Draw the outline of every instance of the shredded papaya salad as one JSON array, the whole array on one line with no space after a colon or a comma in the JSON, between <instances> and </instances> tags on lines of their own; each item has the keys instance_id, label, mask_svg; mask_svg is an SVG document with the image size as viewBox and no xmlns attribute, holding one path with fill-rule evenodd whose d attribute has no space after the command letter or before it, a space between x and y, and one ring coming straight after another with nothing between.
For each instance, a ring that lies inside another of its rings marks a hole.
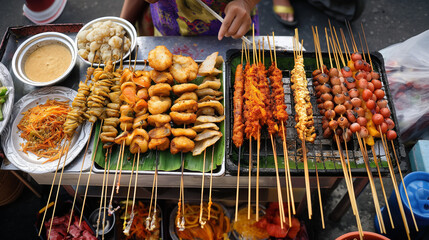
<instances>
[{"instance_id":1,"label":"shredded papaya salad","mask_svg":"<svg viewBox=\"0 0 429 240\"><path fill-rule=\"evenodd\" d=\"M30 152L36 155L39 159L44 158L48 158L48 160L44 162L52 161L58 158L61 145L66 136L64 132L63 125L67 118L67 114L70 110L69 101L60 101L48 99L45 104L38 105L24 112L23 117L17 126L22 132L20 136L27 142L21 143L22 151L27 154Z\"/></svg>"}]
</instances>

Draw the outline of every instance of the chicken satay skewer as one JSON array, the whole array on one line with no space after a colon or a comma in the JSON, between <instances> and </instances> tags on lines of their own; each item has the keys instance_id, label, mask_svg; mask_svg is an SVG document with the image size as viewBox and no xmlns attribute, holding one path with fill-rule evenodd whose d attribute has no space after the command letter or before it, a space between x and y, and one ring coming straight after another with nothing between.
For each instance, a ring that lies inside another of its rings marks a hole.
<instances>
[{"instance_id":1,"label":"chicken satay skewer","mask_svg":"<svg viewBox=\"0 0 429 240\"><path fill-rule=\"evenodd\" d=\"M51 185L50 192L48 198L47 203L44 209L44 213L42 219L41 224L38 235L39 236L41 235L41 231L42 231L45 220L46 214L50 201L51 196L55 183L57 173L60 165L62 154L66 146L66 144L65 143L61 149L60 148L60 153L57 165L56 170L54 174L54 177Z\"/></svg>"}]
</instances>

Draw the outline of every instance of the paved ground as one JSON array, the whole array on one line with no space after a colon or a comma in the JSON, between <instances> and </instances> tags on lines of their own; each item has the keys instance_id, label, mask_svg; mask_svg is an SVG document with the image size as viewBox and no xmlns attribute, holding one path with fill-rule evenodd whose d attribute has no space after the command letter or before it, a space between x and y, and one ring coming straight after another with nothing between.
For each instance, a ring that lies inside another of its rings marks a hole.
<instances>
[{"instance_id":1,"label":"paved ground","mask_svg":"<svg viewBox=\"0 0 429 240\"><path fill-rule=\"evenodd\" d=\"M362 14L351 26L357 32L362 21L366 31L368 42L371 51L381 49L390 45L407 39L424 31L429 25L429 18L427 10L429 6L429 1L417 0L412 2L396 0L367 0L365 9ZM25 190L21 197L14 203L0 208L0 230L2 239L32 239L36 237L33 225L36 220L37 209L46 201L35 198L31 192ZM64 12L55 23L73 23L80 22L84 23L96 18L104 16L119 16L122 2L113 0L95 0L91 1L79 0L68 1ZM317 26L321 29L328 26L328 17L305 1L293 1L299 25L300 36L304 39L304 46L309 50L313 49L313 43L311 31L311 25ZM22 1L14 1L0 0L0 34L4 33L9 26L19 26L33 24L22 15ZM321 230L316 227L312 227L316 234L315 239L333 239L346 232L356 230L353 214L350 209L343 218L340 223L327 220L326 230ZM285 28L275 20L271 10L272 2L268 0L263 0L259 5L259 9L261 25L261 33L265 35L274 31L278 35L292 35L293 30ZM364 230L373 231L374 208L370 191L367 187L358 199L358 203ZM330 212L346 190L343 182L334 191L329 198L325 200L325 212ZM333 21L333 26L346 28L342 22ZM392 191L391 183L385 182L388 194ZM38 189L46 193L48 189L46 186ZM320 222L316 221L311 226L318 226Z\"/></svg>"}]
</instances>

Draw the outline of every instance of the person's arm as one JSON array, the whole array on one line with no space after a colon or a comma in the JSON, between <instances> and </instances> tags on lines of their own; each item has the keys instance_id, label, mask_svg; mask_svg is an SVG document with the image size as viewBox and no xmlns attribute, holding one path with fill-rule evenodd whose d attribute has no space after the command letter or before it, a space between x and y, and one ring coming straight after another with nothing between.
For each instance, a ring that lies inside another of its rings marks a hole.
<instances>
[{"instance_id":1,"label":"person's arm","mask_svg":"<svg viewBox=\"0 0 429 240\"><path fill-rule=\"evenodd\" d=\"M235 0L227 4L225 11L225 17L218 34L218 39L220 40L224 37L231 37L235 39L240 38L250 29L251 25L251 19L250 14L252 10L255 6L260 0Z\"/></svg>"},{"instance_id":2,"label":"person's arm","mask_svg":"<svg viewBox=\"0 0 429 240\"><path fill-rule=\"evenodd\" d=\"M141 13L146 2L145 0L124 0L124 3L121 12L120 17L127 20L132 23L134 23L137 19Z\"/></svg>"}]
</instances>

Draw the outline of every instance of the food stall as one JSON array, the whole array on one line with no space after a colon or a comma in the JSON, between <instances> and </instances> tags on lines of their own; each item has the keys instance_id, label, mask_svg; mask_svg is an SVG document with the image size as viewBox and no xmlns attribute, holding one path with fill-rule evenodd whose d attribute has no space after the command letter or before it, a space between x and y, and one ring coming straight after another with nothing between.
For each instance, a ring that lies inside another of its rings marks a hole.
<instances>
[{"instance_id":1,"label":"food stall","mask_svg":"<svg viewBox=\"0 0 429 240\"><path fill-rule=\"evenodd\" d=\"M95 63L78 57L68 76L49 87L43 88L21 82L13 69L21 67L23 63L15 64L15 54L31 36L45 32L60 32L73 39L72 45L76 48L78 44L77 35L84 25L77 24L35 26L9 29L3 41L0 51L1 62L13 74L13 87L9 87L9 96L4 109L5 121L10 116L1 139L4 152L10 161L3 161L1 169L13 171L21 170L27 172L37 183L45 185L63 185L72 196L77 193L78 198L105 196L111 193L118 198L130 196L129 186L135 186L134 199L152 199L155 171L159 176L156 181L158 199L177 199L184 194L185 201L198 202L201 196L200 188L213 189L213 201L235 202L236 198L244 205L249 201L259 207L259 203L279 201L279 185L294 185L287 192L295 197L297 213L303 215L306 206L310 216L311 198L316 206L320 188L331 189L341 178L346 178L348 187L354 186L356 196L368 182L373 186L372 176L380 178L399 170L406 171L407 167L404 147L397 138L390 138L388 143L392 153L386 154L384 142L379 139L363 152L359 136L348 136L353 140L345 144L332 138L338 134L329 133L330 126L326 127L325 111L320 113L322 92L331 92L317 87L326 84L326 80L315 80L314 70L320 69L321 58L327 66L332 53L302 53L302 47L291 37L278 36L268 42L267 38L255 37L255 42L260 41L258 53L268 68L274 60L270 60L271 48L275 46L275 62L280 70L284 100L289 120L285 121L286 142L280 137L271 138L266 130L261 130L258 143L245 141L240 149L233 144L235 70L243 61L241 41L226 39L219 46L215 37L138 37L129 32L131 46L128 60L123 61L124 68L145 70L150 52L158 46L164 46L174 55L190 56L199 65L215 51L225 61L218 66L220 83L218 90L224 98L220 100L226 120L219 123L221 135L220 140L202 156L194 157L190 154L172 154L168 151L150 150L142 157L138 172L134 170L135 158L133 154L124 155L118 143L111 156L112 162L107 164L107 151L103 151L103 144L98 140L102 123L98 121L94 123L85 122L78 128L63 162L53 161L42 164L39 158L22 152L22 141L17 130L23 112L51 98L73 102L77 89L87 76L87 69ZM307 89L309 96L307 102L314 113L313 132L317 134L306 144L302 145L301 136L296 130L294 117L298 117L293 87L294 52L306 62L301 74L309 78L313 75ZM377 78L380 85L376 90L384 88L383 96L376 96L374 101L387 99L389 112L386 117L397 123L384 70L384 64L380 55L371 54L373 68L381 72ZM350 204L355 208L356 202L345 197L333 215L341 216ZM246 194L249 185L258 197ZM350 89L357 87L353 80L347 79ZM122 186L114 194L114 188L118 181ZM335 114L346 116L346 111L337 110ZM401 165L389 163L394 157ZM238 185L242 190L236 196ZM234 213L234 202L230 207ZM119 174L117 167L121 161ZM286 155L289 161L283 162ZM284 178L288 173L291 179ZM251 158L250 173L248 165ZM209 167L211 159L213 168ZM347 162L348 169L343 168ZM334 110L328 106L326 110ZM12 109L12 99L15 104Z\"/></svg>"}]
</instances>

